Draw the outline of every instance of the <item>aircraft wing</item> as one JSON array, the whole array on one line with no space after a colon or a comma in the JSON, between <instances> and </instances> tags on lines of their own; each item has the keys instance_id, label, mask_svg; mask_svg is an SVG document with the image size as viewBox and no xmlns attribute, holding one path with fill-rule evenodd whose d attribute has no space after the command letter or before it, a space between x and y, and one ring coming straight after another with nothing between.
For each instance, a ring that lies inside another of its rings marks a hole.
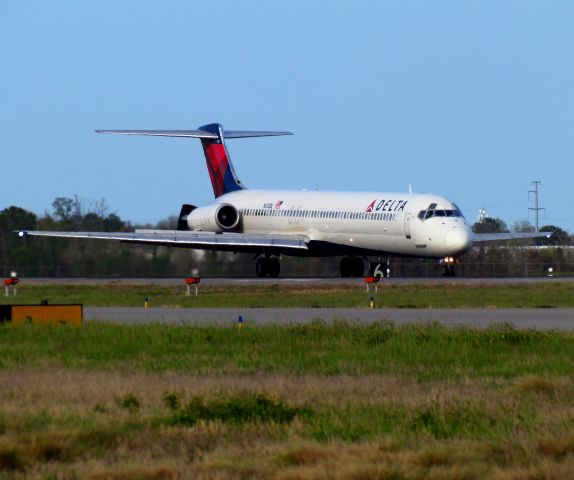
<instances>
[{"instance_id":1,"label":"aircraft wing","mask_svg":"<svg viewBox=\"0 0 574 480\"><path fill-rule=\"evenodd\" d=\"M473 243L496 241L511 240L523 239L538 238L549 238L552 234L552 232L527 232L525 233L493 233L473 234Z\"/></svg>"},{"instance_id":2,"label":"aircraft wing","mask_svg":"<svg viewBox=\"0 0 574 480\"><path fill-rule=\"evenodd\" d=\"M233 233L223 233L219 234L208 232L169 230L137 230L133 232L69 232L47 231L29 231L23 230L18 232L20 237L32 236L91 239L112 240L128 243L134 243L156 245L232 251L250 251L256 249L265 248L287 250L307 250L308 237L301 235L264 235Z\"/></svg>"}]
</instances>

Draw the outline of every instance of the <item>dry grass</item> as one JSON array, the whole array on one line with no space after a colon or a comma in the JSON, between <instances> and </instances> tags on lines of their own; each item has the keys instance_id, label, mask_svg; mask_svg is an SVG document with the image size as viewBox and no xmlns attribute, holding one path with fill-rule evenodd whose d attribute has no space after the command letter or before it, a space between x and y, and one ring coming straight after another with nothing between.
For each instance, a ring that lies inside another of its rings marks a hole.
<instances>
[{"instance_id":1,"label":"dry grass","mask_svg":"<svg viewBox=\"0 0 574 480\"><path fill-rule=\"evenodd\" d=\"M556 381L551 379L538 376L529 376L520 378L515 382L514 386L518 392L543 393L552 393L556 392L559 387Z\"/></svg>"},{"instance_id":2,"label":"dry grass","mask_svg":"<svg viewBox=\"0 0 574 480\"><path fill-rule=\"evenodd\" d=\"M422 383L405 377L379 376L258 374L246 376L168 374L150 374L126 372L88 372L47 369L43 370L0 370L0 478L168 479L172 478L389 479L474 479L490 477L500 479L572 478L574 467L574 411L569 403L574 393L574 380L567 378L526 377L518 379L437 381ZM173 392L181 403L195 396L210 398L247 391L263 392L272 397L313 408L316 417L298 419L287 425L252 423L240 426L204 422L188 428L170 427L161 421L167 414L165 392ZM394 412L388 432L375 429L350 442L333 435L317 442L314 432L318 425L325 429L342 421L373 423L383 422L385 413ZM137 398L138 408L127 408L125 398Z\"/></svg>"}]
</instances>

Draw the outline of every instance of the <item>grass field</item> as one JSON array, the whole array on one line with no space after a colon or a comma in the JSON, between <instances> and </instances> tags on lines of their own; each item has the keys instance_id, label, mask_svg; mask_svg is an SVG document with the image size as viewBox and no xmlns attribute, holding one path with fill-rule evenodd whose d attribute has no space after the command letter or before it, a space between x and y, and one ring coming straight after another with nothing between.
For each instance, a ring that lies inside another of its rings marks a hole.
<instances>
[{"instance_id":1,"label":"grass field","mask_svg":"<svg viewBox=\"0 0 574 480\"><path fill-rule=\"evenodd\" d=\"M89 285L23 285L19 290L17 297L1 297L0 303L37 303L46 298L51 303L82 303L89 306L142 306L146 297L152 306L211 307L368 307L368 295L362 282L358 279L356 285L295 285L273 284L238 286L234 285L214 286L200 286L199 296L185 297L185 286L133 285L111 282L107 284ZM486 284L470 285L449 283L394 285L385 285L383 280L376 295L377 305L384 307L424 308L487 307L574 307L574 282L498 284Z\"/></svg>"},{"instance_id":2,"label":"grass field","mask_svg":"<svg viewBox=\"0 0 574 480\"><path fill-rule=\"evenodd\" d=\"M574 337L568 334L516 330L504 324L486 330L450 329L435 325L397 327L386 323L363 325L313 323L305 326L222 327L132 326L91 323L83 328L0 325L0 478L68 478L119 479L138 478L427 479L514 479L571 478L574 467Z\"/></svg>"}]
</instances>

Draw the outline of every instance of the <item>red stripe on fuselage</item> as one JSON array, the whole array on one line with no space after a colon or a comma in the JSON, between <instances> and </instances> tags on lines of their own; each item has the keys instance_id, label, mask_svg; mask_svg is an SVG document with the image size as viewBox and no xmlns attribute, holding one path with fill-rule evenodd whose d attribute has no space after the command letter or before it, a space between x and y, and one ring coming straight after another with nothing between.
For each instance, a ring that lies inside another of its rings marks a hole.
<instances>
[{"instance_id":1,"label":"red stripe on fuselage","mask_svg":"<svg viewBox=\"0 0 574 480\"><path fill-rule=\"evenodd\" d=\"M223 194L224 188L224 178L229 166L227 155L223 144L219 143L212 143L202 142L207 163L207 165L211 181L215 196L219 196Z\"/></svg>"}]
</instances>

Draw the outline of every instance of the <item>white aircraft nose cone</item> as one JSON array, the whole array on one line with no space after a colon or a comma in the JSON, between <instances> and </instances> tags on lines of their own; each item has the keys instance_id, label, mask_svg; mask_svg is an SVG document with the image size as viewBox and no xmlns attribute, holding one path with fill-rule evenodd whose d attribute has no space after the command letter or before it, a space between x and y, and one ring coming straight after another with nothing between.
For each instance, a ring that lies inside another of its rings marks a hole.
<instances>
[{"instance_id":1,"label":"white aircraft nose cone","mask_svg":"<svg viewBox=\"0 0 574 480\"><path fill-rule=\"evenodd\" d=\"M461 252L465 251L469 249L471 245L471 237L470 233L468 229L459 228L455 228L448 232L446 239L446 246L448 250L454 253L457 252Z\"/></svg>"}]
</instances>

